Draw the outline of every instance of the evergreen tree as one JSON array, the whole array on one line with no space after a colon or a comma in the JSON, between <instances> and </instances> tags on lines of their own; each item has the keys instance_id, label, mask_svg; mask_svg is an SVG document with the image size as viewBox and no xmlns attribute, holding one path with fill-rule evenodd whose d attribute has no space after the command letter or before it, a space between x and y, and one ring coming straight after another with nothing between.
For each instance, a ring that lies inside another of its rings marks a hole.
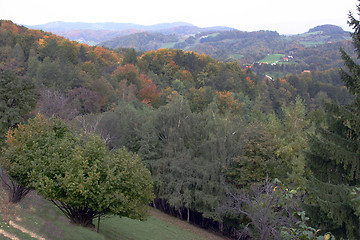
<instances>
[{"instance_id":1,"label":"evergreen tree","mask_svg":"<svg viewBox=\"0 0 360 240\"><path fill-rule=\"evenodd\" d=\"M307 165L312 174L308 183L308 189L310 196L310 200L309 209L314 219L323 225L322 230L329 230L337 236L352 239L360 239L359 224L359 218L355 215L355 211L352 207L349 194L352 187L360 185L360 119L360 67L344 50L340 50L347 70L341 70L342 79L348 89L354 96L353 102L347 105L331 104L326 104L327 120L323 126L319 127L316 133L310 137L310 149L307 155ZM360 59L360 23L350 12L349 17L349 24L354 30L352 36L354 45ZM360 5L358 5L358 12L360 12Z\"/></svg>"}]
</instances>

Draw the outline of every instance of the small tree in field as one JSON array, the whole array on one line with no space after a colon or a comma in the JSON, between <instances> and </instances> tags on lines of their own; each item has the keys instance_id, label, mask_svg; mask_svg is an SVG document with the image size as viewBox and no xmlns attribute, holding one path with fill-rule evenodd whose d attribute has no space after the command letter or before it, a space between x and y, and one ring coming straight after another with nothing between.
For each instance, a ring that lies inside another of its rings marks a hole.
<instances>
[{"instance_id":1,"label":"small tree in field","mask_svg":"<svg viewBox=\"0 0 360 240\"><path fill-rule=\"evenodd\" d=\"M7 143L8 147L4 149L1 164L8 174L20 184L37 191L52 202L74 223L87 227L92 226L93 218L109 215L125 216L136 219L145 219L147 212L147 206L153 197L152 179L149 172L142 164L138 156L124 149L110 152L107 148L104 141L92 134L84 135L74 135L61 120L53 119L48 119L39 114L35 119L31 119L28 123L10 131L7 136Z\"/></svg>"}]
</instances>

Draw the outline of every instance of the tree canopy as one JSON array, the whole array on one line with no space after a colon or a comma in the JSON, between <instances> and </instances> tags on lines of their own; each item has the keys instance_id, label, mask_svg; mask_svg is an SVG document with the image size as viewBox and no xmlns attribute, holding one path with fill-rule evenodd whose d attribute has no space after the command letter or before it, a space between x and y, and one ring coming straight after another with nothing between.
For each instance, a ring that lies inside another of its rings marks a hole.
<instances>
[{"instance_id":1,"label":"tree canopy","mask_svg":"<svg viewBox=\"0 0 360 240\"><path fill-rule=\"evenodd\" d=\"M94 134L74 134L60 119L50 119L38 114L34 119L30 119L27 123L9 131L6 138L7 147L2 151L1 164L8 174L20 184L35 190L54 203L74 223L89 227L96 216L113 215L124 216L137 219L145 219L148 209L147 205L153 198L152 180L149 171L143 166L139 157L123 148L110 152L106 146L104 141Z\"/></svg>"},{"instance_id":2,"label":"tree canopy","mask_svg":"<svg viewBox=\"0 0 360 240\"><path fill-rule=\"evenodd\" d=\"M352 239L356 239L360 238L359 223L359 219L351 201L350 193L353 187L360 185L359 139L360 127L360 100L359 96L360 77L359 79L360 66L343 50L341 50L343 60L346 68L341 70L342 79L349 91L354 97L351 103L344 105L332 103L326 105L326 113L327 118L324 126L319 126L316 133L311 136L310 141L310 149L307 155L307 164L312 173L308 188L311 201L309 205L309 209L316 220L341 236ZM354 33L352 34L353 42L359 58L360 54L360 46L359 42L360 32L360 23L351 13L349 16L349 25L354 29ZM360 6L358 6L358 12L360 12Z\"/></svg>"}]
</instances>

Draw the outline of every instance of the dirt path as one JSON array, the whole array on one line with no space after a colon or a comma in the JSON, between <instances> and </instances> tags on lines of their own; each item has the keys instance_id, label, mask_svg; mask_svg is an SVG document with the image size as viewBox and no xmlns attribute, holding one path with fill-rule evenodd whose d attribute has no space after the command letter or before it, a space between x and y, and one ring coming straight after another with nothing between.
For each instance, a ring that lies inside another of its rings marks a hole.
<instances>
[{"instance_id":1,"label":"dirt path","mask_svg":"<svg viewBox=\"0 0 360 240\"><path fill-rule=\"evenodd\" d=\"M156 209L152 208L151 207L150 214L153 216L164 221L169 222L179 227L184 230L192 232L204 237L204 239L213 240L227 240L230 239L223 236L217 235L217 233L211 232L188 223L172 216L166 214Z\"/></svg>"},{"instance_id":2,"label":"dirt path","mask_svg":"<svg viewBox=\"0 0 360 240\"><path fill-rule=\"evenodd\" d=\"M11 234L6 232L2 229L0 229L0 235L6 236L5 237L10 239L13 240L18 240L20 239L15 236Z\"/></svg>"},{"instance_id":3,"label":"dirt path","mask_svg":"<svg viewBox=\"0 0 360 240\"><path fill-rule=\"evenodd\" d=\"M30 231L16 223L10 220L9 223L12 227L17 229L29 235L33 238L40 240L46 240L46 239L42 237L31 231Z\"/></svg>"}]
</instances>

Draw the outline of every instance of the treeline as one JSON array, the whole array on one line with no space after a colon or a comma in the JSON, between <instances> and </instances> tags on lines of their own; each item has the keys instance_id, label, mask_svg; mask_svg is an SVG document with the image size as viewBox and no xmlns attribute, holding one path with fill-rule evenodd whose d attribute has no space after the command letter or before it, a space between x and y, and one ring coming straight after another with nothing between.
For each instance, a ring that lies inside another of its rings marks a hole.
<instances>
[{"instance_id":1,"label":"treeline","mask_svg":"<svg viewBox=\"0 0 360 240\"><path fill-rule=\"evenodd\" d=\"M343 86L335 70L289 75L274 80L266 79L249 68L244 70L237 62L222 63L206 55L174 49L162 49L140 53L132 49L120 49L115 52L98 46L93 47L71 41L45 32L32 30L14 24L9 21L0 21L0 91L9 93L1 106L1 132L3 136L9 127L16 127L17 123L24 122L36 112L63 119L67 124L87 132L95 132L105 140L109 149L126 149L139 155L153 176L155 198L152 205L196 224L219 231L234 238L276 239L281 238L288 239L309 234L313 237L326 234L331 228L327 225L320 234L305 221L306 203L311 203L313 196L307 192L311 173L306 167L306 151L309 145L309 134L314 133L314 123L321 123L325 116L322 106L323 102L349 103L353 98ZM347 236L346 227L336 226L338 236ZM309 219L315 219L313 226L320 226L315 210ZM330 216L323 216L330 221L338 221ZM302 226L296 224L300 219Z\"/></svg>"}]
</instances>

